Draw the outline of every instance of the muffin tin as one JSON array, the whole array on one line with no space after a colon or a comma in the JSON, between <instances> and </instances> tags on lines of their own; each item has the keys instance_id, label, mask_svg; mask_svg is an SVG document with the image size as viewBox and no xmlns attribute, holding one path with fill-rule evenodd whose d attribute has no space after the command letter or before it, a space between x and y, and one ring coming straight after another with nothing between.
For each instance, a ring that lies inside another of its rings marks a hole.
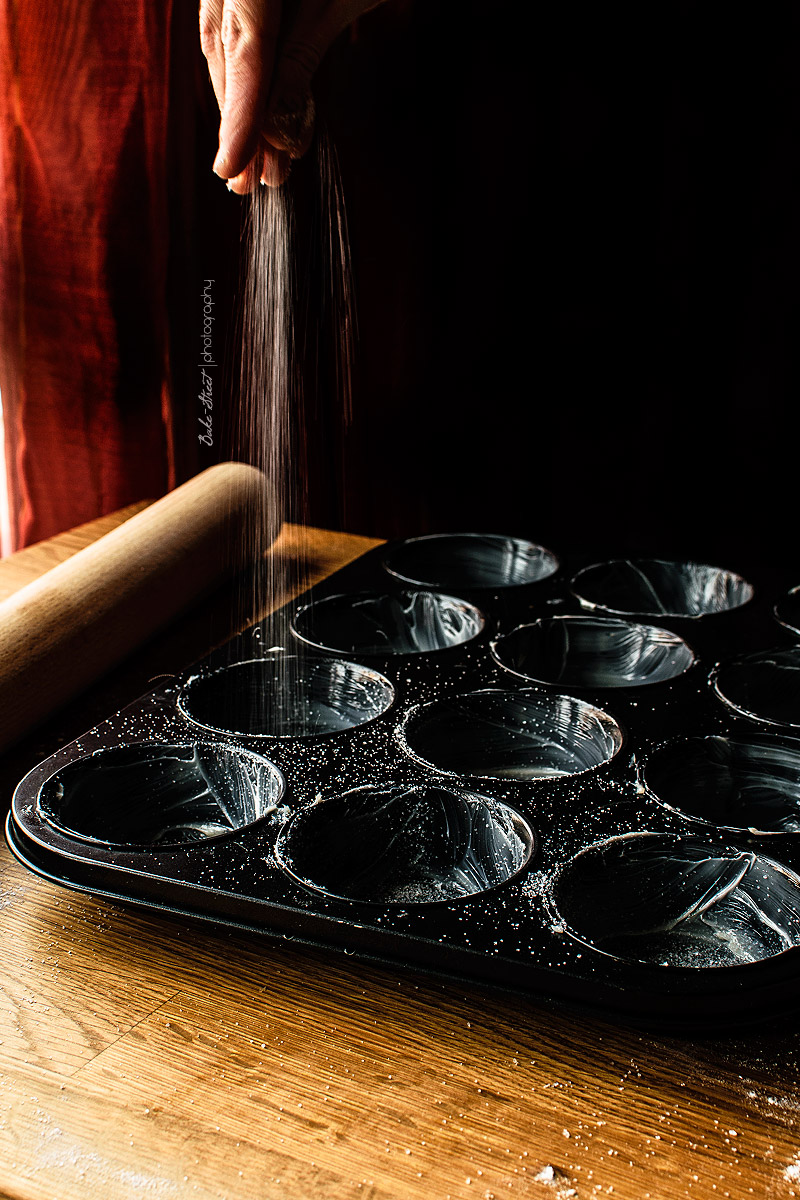
<instances>
[{"instance_id":1,"label":"muffin tin","mask_svg":"<svg viewBox=\"0 0 800 1200\"><path fill-rule=\"evenodd\" d=\"M181 676L169 679L36 767L17 786L5 831L11 850L32 870L66 886L226 924L659 1022L696 1025L769 1017L797 1002L800 987L800 645L790 620L796 580L651 559L564 560L525 538L453 533L416 538L376 548Z\"/></svg>"}]
</instances>

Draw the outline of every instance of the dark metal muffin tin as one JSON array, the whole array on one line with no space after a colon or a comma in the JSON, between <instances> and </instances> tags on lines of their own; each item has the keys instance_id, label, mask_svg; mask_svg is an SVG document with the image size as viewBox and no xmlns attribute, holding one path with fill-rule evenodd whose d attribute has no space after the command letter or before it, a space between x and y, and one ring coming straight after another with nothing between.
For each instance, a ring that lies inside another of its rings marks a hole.
<instances>
[{"instance_id":1,"label":"dark metal muffin tin","mask_svg":"<svg viewBox=\"0 0 800 1200\"><path fill-rule=\"evenodd\" d=\"M565 562L525 539L464 534L412 539L373 550L289 606L279 645L280 619L251 629L184 675L170 680L40 764L18 784L5 831L13 852L36 873L81 890L379 959L679 1025L769 1017L800 997L800 687L800 651L785 616L796 579L764 580L694 564L612 558L603 563Z\"/></svg>"}]
</instances>

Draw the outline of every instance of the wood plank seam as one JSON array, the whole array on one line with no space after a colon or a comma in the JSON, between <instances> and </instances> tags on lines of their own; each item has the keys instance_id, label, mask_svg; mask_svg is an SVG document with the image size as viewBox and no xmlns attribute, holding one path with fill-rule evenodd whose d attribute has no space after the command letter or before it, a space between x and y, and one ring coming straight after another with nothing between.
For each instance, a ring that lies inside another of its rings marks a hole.
<instances>
[{"instance_id":1,"label":"wood plank seam","mask_svg":"<svg viewBox=\"0 0 800 1200\"><path fill-rule=\"evenodd\" d=\"M123 1033L121 1033L95 1054L89 1058L73 1071L68 1078L73 1079L86 1067L91 1064L95 1064L97 1060L118 1043L136 1030L140 1024L151 1019L155 1014L182 994L184 989L177 989L176 992L164 998L160 1003L143 1015Z\"/></svg>"}]
</instances>

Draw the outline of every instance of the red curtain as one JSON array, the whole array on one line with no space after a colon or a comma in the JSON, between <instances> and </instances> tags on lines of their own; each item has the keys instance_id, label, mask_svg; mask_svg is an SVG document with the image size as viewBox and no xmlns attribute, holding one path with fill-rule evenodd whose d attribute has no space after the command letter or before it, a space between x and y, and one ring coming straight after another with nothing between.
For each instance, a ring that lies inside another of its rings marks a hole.
<instances>
[{"instance_id":1,"label":"red curtain","mask_svg":"<svg viewBox=\"0 0 800 1200\"><path fill-rule=\"evenodd\" d=\"M147 496L161 496L175 481L166 299L168 237L166 171L168 88L172 4L132 0L51 0L46 5L0 0L0 387L4 411L13 544L17 548Z\"/></svg>"}]
</instances>

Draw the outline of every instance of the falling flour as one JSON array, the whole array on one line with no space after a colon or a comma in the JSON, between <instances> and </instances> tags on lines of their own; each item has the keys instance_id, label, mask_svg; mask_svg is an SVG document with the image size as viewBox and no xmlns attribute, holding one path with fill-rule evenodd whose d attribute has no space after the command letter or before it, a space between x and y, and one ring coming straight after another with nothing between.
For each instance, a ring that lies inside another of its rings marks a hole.
<instances>
[{"instance_id":1,"label":"falling flour","mask_svg":"<svg viewBox=\"0 0 800 1200\"><path fill-rule=\"evenodd\" d=\"M297 362L295 329L294 224L288 188L284 185L278 188L259 187L244 200L242 239L242 275L237 320L238 362L238 419L235 434L236 456L261 470L266 480L268 521L249 519L243 534L246 560L255 563L252 579L240 587L236 617L240 630L263 620L265 625L254 629L253 658L275 656L280 662L284 703L280 707L295 732L307 702L300 659L280 653L291 645L290 612L284 603L308 587L307 566L297 546L303 543L302 527L307 525L308 489L302 465L305 437L301 379ZM328 398L339 421L350 420L355 319L347 224L335 152L324 134L318 141L321 317L331 327L334 364L334 394ZM255 719L272 733L283 734L281 711L262 711ZM302 528L297 535L270 553L276 528L288 523ZM300 290L304 295L314 281L302 279Z\"/></svg>"}]
</instances>

